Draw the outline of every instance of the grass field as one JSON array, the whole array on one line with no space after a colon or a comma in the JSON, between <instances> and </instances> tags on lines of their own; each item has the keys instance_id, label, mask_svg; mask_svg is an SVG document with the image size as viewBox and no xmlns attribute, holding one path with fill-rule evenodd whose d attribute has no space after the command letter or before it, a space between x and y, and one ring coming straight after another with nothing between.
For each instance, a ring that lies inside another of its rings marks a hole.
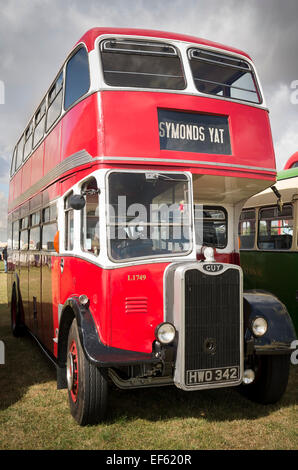
<instances>
[{"instance_id":1,"label":"grass field","mask_svg":"<svg viewBox=\"0 0 298 470\"><path fill-rule=\"evenodd\" d=\"M173 387L131 391L121 391L112 386L109 401L109 419L103 424L81 428L75 422L69 412L66 390L56 390L55 369L30 337L15 339L10 332L10 323L6 295L6 276L3 272L3 264L0 263L0 340L4 341L6 357L5 365L0 365L0 449L102 449L106 450L133 449L176 449L180 450L207 449L298 449L298 422L297 401L298 367L292 366L287 392L279 404L272 406L264 406L253 404L231 389L185 393Z\"/></svg>"}]
</instances>

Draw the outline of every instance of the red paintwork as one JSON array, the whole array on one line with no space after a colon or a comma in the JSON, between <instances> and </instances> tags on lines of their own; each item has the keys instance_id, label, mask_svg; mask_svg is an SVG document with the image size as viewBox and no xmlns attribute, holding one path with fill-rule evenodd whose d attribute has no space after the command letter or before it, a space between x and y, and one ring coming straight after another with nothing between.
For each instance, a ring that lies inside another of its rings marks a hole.
<instances>
[{"instance_id":1,"label":"red paintwork","mask_svg":"<svg viewBox=\"0 0 298 470\"><path fill-rule=\"evenodd\" d=\"M288 160L285 165L284 168L284 170L290 169L294 163L298 162L298 152L295 152Z\"/></svg>"},{"instance_id":2,"label":"red paintwork","mask_svg":"<svg viewBox=\"0 0 298 470\"><path fill-rule=\"evenodd\" d=\"M199 174L202 167L208 168L208 162L221 163L220 170L215 170L209 164L209 169L212 169L212 174L221 174L225 163L229 164L268 168L275 168L275 159L268 113L261 109L232 102L227 102L205 97L189 96L166 93L130 92L120 91L112 92L102 92L102 105L104 120L105 137L104 156L127 156L127 163L129 163L129 157L150 157L154 162L154 158L183 159L193 161L194 165L177 163L180 166L194 170L198 168L197 161L206 161L206 165L199 164ZM232 156L214 155L160 150L157 112L157 108L171 109L203 113L224 115L229 117L232 152ZM235 176L241 176L256 172L256 170L243 169L237 170ZM260 170L260 175L250 177L260 178L262 173L267 173ZM170 164L157 162L158 166Z\"/></svg>"},{"instance_id":3,"label":"red paintwork","mask_svg":"<svg viewBox=\"0 0 298 470\"><path fill-rule=\"evenodd\" d=\"M172 93L133 91L118 91L103 91L90 95L68 111L11 180L9 194L10 211L17 209L20 204L18 197L38 182L65 159L77 152L85 150L93 157L109 157L108 161L98 160L60 175L37 193L42 194L44 204L63 194L78 181L97 168L128 168L132 169L151 168L166 170L180 169L203 174L230 176L275 181L274 174L263 169L276 169L268 112L257 107L211 98ZM52 299L52 318L50 309L43 309L41 298L41 319L42 331L37 332L42 341L53 354L57 357L57 343L53 341L58 327L58 306L74 295L86 294L90 300L90 309L94 317L101 341L105 344L120 348L151 353L155 327L163 321L163 276L168 263L151 263L125 268L120 265L112 269L103 269L85 260L64 255L64 270L61 276L60 256L52 256L51 261L43 259L40 264L49 267ZM167 151L160 151L157 108L162 108L193 112L225 115L229 118L232 152L229 156ZM125 29L104 29L94 28L85 34L79 42L85 42L89 52L94 48L94 39L101 34L121 34L149 36L155 38L175 39L221 48L226 51L248 55L240 51L201 39L165 32ZM239 255L236 253L216 254L216 261L239 264ZM14 253L9 262L10 269L19 270L18 254ZM135 162L132 158L151 158L151 162ZM116 157L126 157L126 161L120 163L112 159ZM159 162L161 158L172 159L172 162ZM184 164L174 159L191 161ZM142 275L143 279L137 279L137 275ZM215 163L219 166L212 166L209 162ZM47 278L43 285L47 287ZM251 169L242 166L258 168Z\"/></svg>"}]
</instances>

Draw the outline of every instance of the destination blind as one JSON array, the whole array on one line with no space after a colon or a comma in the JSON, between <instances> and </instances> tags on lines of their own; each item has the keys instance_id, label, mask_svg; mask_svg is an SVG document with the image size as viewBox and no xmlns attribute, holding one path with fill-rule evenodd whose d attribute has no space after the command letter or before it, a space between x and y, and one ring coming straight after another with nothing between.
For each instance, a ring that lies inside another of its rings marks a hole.
<instances>
[{"instance_id":1,"label":"destination blind","mask_svg":"<svg viewBox=\"0 0 298 470\"><path fill-rule=\"evenodd\" d=\"M228 120L227 116L220 116L204 114L179 112L170 110L158 109L159 135L161 150L167 150L188 152L231 155L231 149Z\"/></svg>"}]
</instances>

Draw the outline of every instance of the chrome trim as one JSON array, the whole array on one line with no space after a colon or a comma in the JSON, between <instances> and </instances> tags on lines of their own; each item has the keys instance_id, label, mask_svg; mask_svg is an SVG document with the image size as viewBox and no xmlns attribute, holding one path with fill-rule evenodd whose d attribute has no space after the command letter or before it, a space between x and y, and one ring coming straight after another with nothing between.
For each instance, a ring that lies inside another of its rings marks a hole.
<instances>
[{"instance_id":1,"label":"chrome trim","mask_svg":"<svg viewBox=\"0 0 298 470\"><path fill-rule=\"evenodd\" d=\"M176 361L176 365L174 373L174 384L179 388L186 391L205 389L219 388L236 386L242 384L244 365L244 351L243 328L243 276L242 269L238 266L230 264L218 263L223 265L223 269L219 272L210 273L211 276L221 275L227 270L232 268L238 270L240 275L240 288L239 292L240 304L240 341L239 345L240 349L240 376L238 381L224 382L216 384L206 384L191 386L185 385L185 341L186 341L184 328L185 322L185 298L184 294L185 280L185 272L190 269L197 269L206 275L206 273L203 269L204 261L191 264L183 265L178 266L175 272L174 281L174 306L173 310L174 314L174 326L175 326L179 336Z\"/></svg>"},{"instance_id":2,"label":"chrome trim","mask_svg":"<svg viewBox=\"0 0 298 470\"><path fill-rule=\"evenodd\" d=\"M63 160L39 180L18 197L11 202L8 208L10 210L15 207L22 203L27 199L28 199L43 188L51 183L53 183L61 176L68 171L85 164L91 163L93 159L89 153L85 150L80 150L82 151L77 152Z\"/></svg>"},{"instance_id":3,"label":"chrome trim","mask_svg":"<svg viewBox=\"0 0 298 470\"><path fill-rule=\"evenodd\" d=\"M161 162L168 163L175 163L190 164L194 166L202 165L220 167L225 167L239 169L245 169L270 172L276 175L276 169L243 165L233 164L221 162L216 162L200 161L170 158L159 158L137 157L118 157L112 156L106 157L102 157L97 157L92 160L97 161L125 161L128 165L131 161L138 162L149 162L152 164Z\"/></svg>"}]
</instances>

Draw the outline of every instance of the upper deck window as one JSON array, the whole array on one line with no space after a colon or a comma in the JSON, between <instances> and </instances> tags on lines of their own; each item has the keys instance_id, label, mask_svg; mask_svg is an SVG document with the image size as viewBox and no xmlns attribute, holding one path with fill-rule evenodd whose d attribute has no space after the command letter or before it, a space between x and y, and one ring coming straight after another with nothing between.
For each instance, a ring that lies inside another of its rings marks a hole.
<instances>
[{"instance_id":1,"label":"upper deck window","mask_svg":"<svg viewBox=\"0 0 298 470\"><path fill-rule=\"evenodd\" d=\"M88 55L86 49L82 47L74 54L68 62L66 68L65 93L64 104L64 108L67 109L89 90L90 86Z\"/></svg>"},{"instance_id":2,"label":"upper deck window","mask_svg":"<svg viewBox=\"0 0 298 470\"><path fill-rule=\"evenodd\" d=\"M261 103L261 97L259 93L253 71L249 63L239 58L199 49L189 49L189 58L192 72L196 87L199 92L214 95L255 103Z\"/></svg>"},{"instance_id":3,"label":"upper deck window","mask_svg":"<svg viewBox=\"0 0 298 470\"><path fill-rule=\"evenodd\" d=\"M104 77L105 82L110 86L131 87L180 90L185 88L186 84L181 61L177 51L174 46L166 44L153 42L113 39L110 39L101 42L101 53Z\"/></svg>"},{"instance_id":4,"label":"upper deck window","mask_svg":"<svg viewBox=\"0 0 298 470\"><path fill-rule=\"evenodd\" d=\"M50 90L48 94L48 106L47 117L46 130L48 131L54 123L59 117L61 113L62 105L62 101L63 79L63 72L61 72L57 79L55 83Z\"/></svg>"}]
</instances>

